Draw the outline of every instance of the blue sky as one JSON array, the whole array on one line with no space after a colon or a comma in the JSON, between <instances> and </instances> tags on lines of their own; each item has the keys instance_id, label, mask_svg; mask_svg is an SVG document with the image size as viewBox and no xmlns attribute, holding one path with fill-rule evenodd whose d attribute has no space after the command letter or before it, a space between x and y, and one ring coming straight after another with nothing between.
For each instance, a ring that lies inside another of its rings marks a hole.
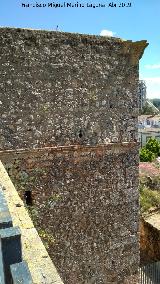
<instances>
[{"instance_id":1,"label":"blue sky","mask_svg":"<svg viewBox=\"0 0 160 284\"><path fill-rule=\"evenodd\" d=\"M33 4L64 3L64 0L57 0L53 1L47 0L0 0L0 26L30 28L55 30L58 24L60 31L69 32L74 32L99 35L101 33L135 41L145 39L149 42L149 46L145 50L143 57L140 61L140 79L146 80L147 88L147 96L151 98L155 97L160 98L160 34L159 30L160 24L160 0L143 0L119 1L118 0L112 1L104 0L100 1L96 0L79 0L78 3L86 5L87 3L99 3L107 5L113 1L117 6L117 7L95 8L47 8L36 8L32 7L28 8L22 8L22 3L27 4ZM119 7L119 3L131 3L131 7ZM66 0L65 2L77 3L78 2L73 0Z\"/></svg>"}]
</instances>

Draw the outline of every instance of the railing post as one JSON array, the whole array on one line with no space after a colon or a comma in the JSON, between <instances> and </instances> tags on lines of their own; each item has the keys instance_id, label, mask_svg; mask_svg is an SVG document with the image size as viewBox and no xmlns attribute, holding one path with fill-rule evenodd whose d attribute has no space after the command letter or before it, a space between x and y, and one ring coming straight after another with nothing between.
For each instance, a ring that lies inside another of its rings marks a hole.
<instances>
[{"instance_id":1,"label":"railing post","mask_svg":"<svg viewBox=\"0 0 160 284\"><path fill-rule=\"evenodd\" d=\"M3 193L1 189L1 185L0 188L0 229L3 229L8 228L13 226L11 215L10 215L7 203Z\"/></svg>"},{"instance_id":2,"label":"railing post","mask_svg":"<svg viewBox=\"0 0 160 284\"><path fill-rule=\"evenodd\" d=\"M27 262L23 261L22 262L14 264L10 266L12 278L12 283L15 284L33 284L33 283L30 272L28 268Z\"/></svg>"},{"instance_id":3,"label":"railing post","mask_svg":"<svg viewBox=\"0 0 160 284\"><path fill-rule=\"evenodd\" d=\"M0 262L2 266L1 270L4 270L2 271L4 274L4 278L5 284L10 284L12 283L12 279L10 269L10 265L17 263L22 261L21 239L21 235L20 230L18 227L10 227L12 228L1 229L0 232Z\"/></svg>"}]
</instances>

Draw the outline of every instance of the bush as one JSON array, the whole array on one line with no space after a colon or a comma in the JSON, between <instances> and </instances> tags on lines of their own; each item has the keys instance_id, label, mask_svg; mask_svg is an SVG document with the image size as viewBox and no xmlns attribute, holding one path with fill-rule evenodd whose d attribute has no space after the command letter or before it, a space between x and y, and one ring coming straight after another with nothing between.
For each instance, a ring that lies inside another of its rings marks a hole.
<instances>
[{"instance_id":1,"label":"bush","mask_svg":"<svg viewBox=\"0 0 160 284\"><path fill-rule=\"evenodd\" d=\"M145 145L146 149L147 149L153 153L154 153L156 157L160 154L160 143L157 139L153 138L150 138L147 142L146 147Z\"/></svg>"},{"instance_id":2,"label":"bush","mask_svg":"<svg viewBox=\"0 0 160 284\"><path fill-rule=\"evenodd\" d=\"M156 155L148 149L145 148L147 147L142 147L140 151L140 161L143 162L151 162L155 159Z\"/></svg>"}]
</instances>

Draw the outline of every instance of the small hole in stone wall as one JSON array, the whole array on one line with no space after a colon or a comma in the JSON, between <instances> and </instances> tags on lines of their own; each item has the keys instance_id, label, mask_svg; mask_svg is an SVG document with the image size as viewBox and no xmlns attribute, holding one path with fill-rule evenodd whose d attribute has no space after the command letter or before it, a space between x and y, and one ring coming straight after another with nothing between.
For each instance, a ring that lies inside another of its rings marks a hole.
<instances>
[{"instance_id":1,"label":"small hole in stone wall","mask_svg":"<svg viewBox=\"0 0 160 284\"><path fill-rule=\"evenodd\" d=\"M135 132L134 131L130 131L130 137L133 142L135 139Z\"/></svg>"},{"instance_id":2,"label":"small hole in stone wall","mask_svg":"<svg viewBox=\"0 0 160 284\"><path fill-rule=\"evenodd\" d=\"M30 190L26 190L24 194L24 197L26 205L32 206L33 204L32 195Z\"/></svg>"},{"instance_id":3,"label":"small hole in stone wall","mask_svg":"<svg viewBox=\"0 0 160 284\"><path fill-rule=\"evenodd\" d=\"M113 104L110 104L110 108L113 108Z\"/></svg>"},{"instance_id":4,"label":"small hole in stone wall","mask_svg":"<svg viewBox=\"0 0 160 284\"><path fill-rule=\"evenodd\" d=\"M112 263L113 266L115 263L115 261L114 260L111 261Z\"/></svg>"},{"instance_id":5,"label":"small hole in stone wall","mask_svg":"<svg viewBox=\"0 0 160 284\"><path fill-rule=\"evenodd\" d=\"M79 133L79 138L82 138L83 134L82 135L82 130L80 130Z\"/></svg>"}]
</instances>

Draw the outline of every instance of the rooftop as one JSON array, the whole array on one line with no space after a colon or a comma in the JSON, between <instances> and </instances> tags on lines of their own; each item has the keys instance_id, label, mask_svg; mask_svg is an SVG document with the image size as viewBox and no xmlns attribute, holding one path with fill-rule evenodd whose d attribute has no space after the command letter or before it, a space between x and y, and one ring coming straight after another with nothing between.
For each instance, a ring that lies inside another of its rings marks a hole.
<instances>
[{"instance_id":1,"label":"rooftop","mask_svg":"<svg viewBox=\"0 0 160 284\"><path fill-rule=\"evenodd\" d=\"M147 128L142 129L144 128L142 128L138 129L138 132L143 133L148 133L153 132L160 133L160 128L158 127L159 128L154 127L156 128L149 127Z\"/></svg>"}]
</instances>

